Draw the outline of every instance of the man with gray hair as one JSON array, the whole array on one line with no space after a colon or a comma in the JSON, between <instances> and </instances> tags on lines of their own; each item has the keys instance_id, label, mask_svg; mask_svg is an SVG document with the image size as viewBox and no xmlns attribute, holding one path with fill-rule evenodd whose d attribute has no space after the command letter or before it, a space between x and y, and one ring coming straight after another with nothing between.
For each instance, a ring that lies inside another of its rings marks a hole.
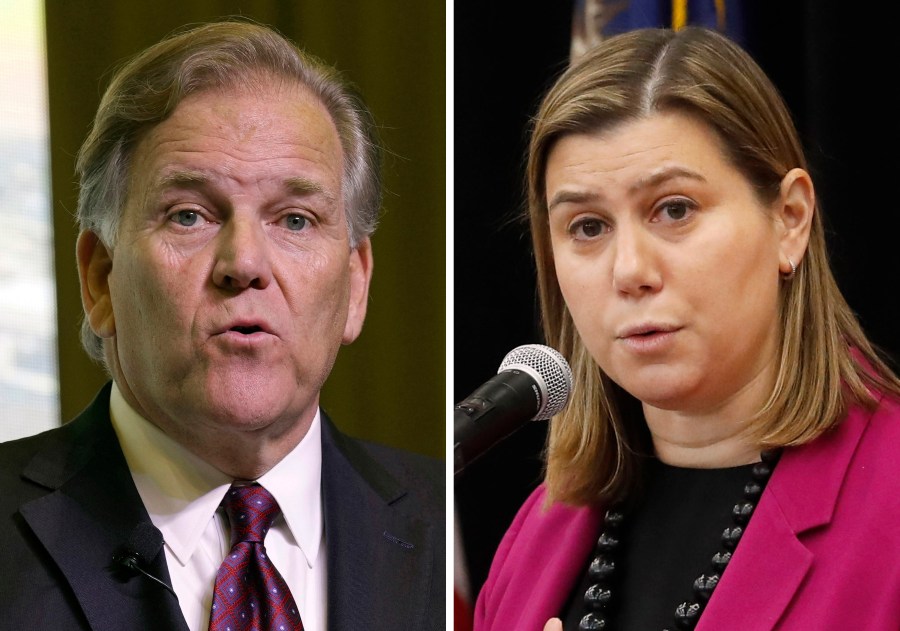
<instances>
[{"instance_id":1,"label":"man with gray hair","mask_svg":"<svg viewBox=\"0 0 900 631\"><path fill-rule=\"evenodd\" d=\"M232 21L203 25L172 36L144 51L115 73L76 162L80 178L78 260L85 317L82 337L87 352L104 365L112 378L82 415L58 429L0 446L0 492L8 509L0 524L0 572L7 586L0 608L4 628L98 629L205 629L408 630L445 628L444 465L438 461L355 440L341 434L319 407L319 394L341 346L358 337L365 315L373 263L370 240L380 208L379 151L369 111L335 73L266 26Z\"/></svg>"}]
</instances>

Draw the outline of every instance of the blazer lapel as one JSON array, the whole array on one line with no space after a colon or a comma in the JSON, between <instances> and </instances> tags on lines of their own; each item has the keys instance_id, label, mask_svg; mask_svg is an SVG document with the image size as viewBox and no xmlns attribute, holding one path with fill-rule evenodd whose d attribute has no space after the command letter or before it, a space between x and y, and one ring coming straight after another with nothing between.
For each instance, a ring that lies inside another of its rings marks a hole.
<instances>
[{"instance_id":1,"label":"blazer lapel","mask_svg":"<svg viewBox=\"0 0 900 631\"><path fill-rule=\"evenodd\" d=\"M719 629L734 631L767 631L773 629L801 583L812 562L812 555L800 541L775 502L760 503L748 528L698 624L697 631L713 631ZM770 485L775 482L774 475Z\"/></svg>"},{"instance_id":2,"label":"blazer lapel","mask_svg":"<svg viewBox=\"0 0 900 631\"><path fill-rule=\"evenodd\" d=\"M328 627L332 629L429 629L434 621L425 620L427 602L433 581L444 581L443 565L434 556L434 526L407 511L404 502L408 494L382 466L372 459L358 443L340 434L323 413L323 488L328 567ZM443 545L439 553L443 559Z\"/></svg>"},{"instance_id":3,"label":"blazer lapel","mask_svg":"<svg viewBox=\"0 0 900 631\"><path fill-rule=\"evenodd\" d=\"M598 507L575 509L557 504L545 517L538 531L528 534L526 555L533 555L536 561L522 565L529 568L531 572L520 577L514 577L515 584L510 584L506 590L518 592L518 596L510 599L513 605L504 612L500 620L516 620L515 628L540 630L549 618L559 616L595 548L598 534L605 510ZM549 557L545 550L548 546L554 550Z\"/></svg>"},{"instance_id":4,"label":"blazer lapel","mask_svg":"<svg viewBox=\"0 0 900 631\"><path fill-rule=\"evenodd\" d=\"M150 520L135 487L108 416L108 385L82 415L56 432L53 442L35 456L23 472L23 477L47 488L49 493L19 507L22 516L67 581L92 628L96 631L146 628L187 629L176 598L152 581L141 576L126 576L112 566L112 557L138 523ZM150 573L167 583L170 577L161 551L147 568Z\"/></svg>"},{"instance_id":5,"label":"blazer lapel","mask_svg":"<svg viewBox=\"0 0 900 631\"><path fill-rule=\"evenodd\" d=\"M867 414L855 409L836 429L806 445L786 450L775 470L733 558L697 626L697 631L724 629L731 631L773 631L786 610L815 560L814 556L804 544L804 536L808 531L828 525L831 521L839 494L853 455L865 429Z\"/></svg>"}]
</instances>

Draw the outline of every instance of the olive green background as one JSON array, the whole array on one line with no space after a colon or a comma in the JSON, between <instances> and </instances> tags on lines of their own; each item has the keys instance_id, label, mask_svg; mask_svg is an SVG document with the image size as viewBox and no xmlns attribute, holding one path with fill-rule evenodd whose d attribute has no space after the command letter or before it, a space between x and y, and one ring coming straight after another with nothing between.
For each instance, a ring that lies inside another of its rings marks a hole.
<instances>
[{"instance_id":1,"label":"olive green background","mask_svg":"<svg viewBox=\"0 0 900 631\"><path fill-rule=\"evenodd\" d=\"M73 418L92 398L107 376L82 351L78 334L82 311L75 260L77 186L73 163L113 69L125 59L184 25L240 15L274 27L310 52L341 70L360 90L378 121L386 150L384 211L373 241L375 264L367 320L360 339L342 349L322 397L322 404L339 426L350 434L439 457L445 456L445 81L445 3L415 0L232 0L46 0L50 124L50 140L58 312L61 421Z\"/></svg>"}]
</instances>

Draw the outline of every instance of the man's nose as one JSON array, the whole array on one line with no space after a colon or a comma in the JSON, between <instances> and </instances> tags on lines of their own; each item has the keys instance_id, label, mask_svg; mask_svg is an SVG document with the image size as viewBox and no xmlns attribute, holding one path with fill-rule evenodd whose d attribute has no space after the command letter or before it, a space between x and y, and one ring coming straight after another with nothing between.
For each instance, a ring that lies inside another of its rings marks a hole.
<instances>
[{"instance_id":1,"label":"man's nose","mask_svg":"<svg viewBox=\"0 0 900 631\"><path fill-rule=\"evenodd\" d=\"M264 225L257 221L232 217L225 224L217 236L216 259L213 271L213 282L220 287L230 289L244 289L248 288L263 289L271 282L272 276L269 243Z\"/></svg>"}]
</instances>

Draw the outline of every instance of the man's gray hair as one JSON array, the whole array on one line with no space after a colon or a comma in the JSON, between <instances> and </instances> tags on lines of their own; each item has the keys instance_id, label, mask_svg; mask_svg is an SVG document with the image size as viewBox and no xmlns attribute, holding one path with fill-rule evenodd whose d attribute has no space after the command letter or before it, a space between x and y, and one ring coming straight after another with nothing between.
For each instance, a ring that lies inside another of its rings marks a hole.
<instances>
[{"instance_id":1,"label":"man's gray hair","mask_svg":"<svg viewBox=\"0 0 900 631\"><path fill-rule=\"evenodd\" d=\"M381 206L381 151L372 115L355 90L336 70L305 52L271 28L250 22L229 20L196 26L168 37L137 55L115 73L101 101L90 132L79 152L76 165L80 186L77 214L80 229L94 231L108 248L115 248L119 223L127 197L131 162L136 145L146 131L166 119L187 95L210 89L235 87L275 80L282 80L302 85L322 102L335 124L344 155L343 189L351 247L374 232ZM87 353L96 360L104 362L102 340L92 332L86 317L82 324L82 342Z\"/></svg>"}]
</instances>

